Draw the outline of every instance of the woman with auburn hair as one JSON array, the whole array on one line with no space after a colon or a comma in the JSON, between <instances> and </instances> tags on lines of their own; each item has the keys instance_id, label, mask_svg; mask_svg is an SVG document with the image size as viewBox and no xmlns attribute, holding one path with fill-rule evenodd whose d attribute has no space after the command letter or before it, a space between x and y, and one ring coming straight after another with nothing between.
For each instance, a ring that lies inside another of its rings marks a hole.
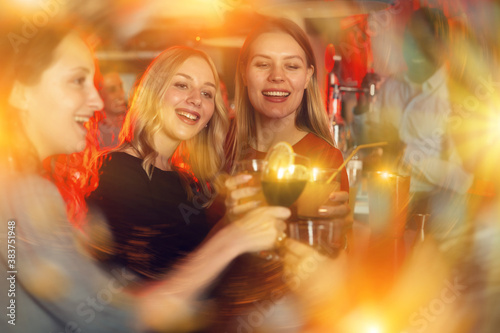
<instances>
[{"instance_id":1,"label":"woman with auburn hair","mask_svg":"<svg viewBox=\"0 0 500 333\"><path fill-rule=\"evenodd\" d=\"M213 62L204 52L187 47L172 47L163 52L151 63L138 84L120 136L120 143L117 148L104 153L106 158L100 171L98 188L89 196L89 205L100 210L108 224L113 238L109 263L126 267L145 281L158 280L181 263L209 252L210 247L221 247L230 250L205 257L206 263L213 268L213 272L198 272L206 285L236 256L242 253L257 251L262 247L272 247L279 230L284 227L282 219L288 217L289 211L271 207L249 214L238 222L227 226L202 243L206 239L209 229L204 210L213 199L219 187L217 176L224 162L223 143L227 130L228 121L221 97L217 72ZM230 247L236 240L240 244L235 248ZM233 234L234 239L227 238L227 234ZM240 235L235 235L242 230L246 230ZM266 221L263 225L258 220Z\"/></svg>"}]
</instances>

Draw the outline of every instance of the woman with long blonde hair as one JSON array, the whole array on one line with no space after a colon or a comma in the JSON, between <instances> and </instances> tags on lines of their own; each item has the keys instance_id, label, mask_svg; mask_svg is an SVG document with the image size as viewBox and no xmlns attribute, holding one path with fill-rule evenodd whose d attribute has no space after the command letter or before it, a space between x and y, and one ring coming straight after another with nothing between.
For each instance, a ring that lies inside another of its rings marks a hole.
<instances>
[{"instance_id":1,"label":"woman with long blonde hair","mask_svg":"<svg viewBox=\"0 0 500 333\"><path fill-rule=\"evenodd\" d=\"M265 18L248 34L240 51L237 66L235 94L235 120L231 129L227 146L229 158L226 167L230 171L234 161L249 159L264 159L271 148L278 142L285 141L299 154L309 158L313 166L329 168L337 168L343 161L342 154L334 145L329 129L327 115L321 100L316 73L317 66L311 45L306 34L298 25L287 19L279 18ZM240 319L251 315L255 304L263 303L270 299L279 299L276 294L283 296L289 291L285 283L291 275L284 273L283 262L277 260L271 261L253 256L246 255L236 260L227 271L215 292L220 308L218 321L218 331L230 330L241 324ZM248 179L237 175L226 180L229 192L226 204L229 213L236 216L262 205L258 200L247 198L262 189L247 187ZM340 190L331 194L329 202L321 207L320 213L338 226L339 232L348 223L348 184L346 171L342 170ZM284 303L277 302L271 308L277 313L285 309ZM278 316L269 316L266 321L271 322ZM293 319L286 322L288 327L293 327ZM276 326L267 330L274 331L284 328ZM241 280L245 281L245 287L243 291ZM267 281L263 286L260 281Z\"/></svg>"},{"instance_id":2,"label":"woman with long blonde hair","mask_svg":"<svg viewBox=\"0 0 500 333\"><path fill-rule=\"evenodd\" d=\"M120 135L119 147L103 153L107 156L100 170L98 187L90 196L88 201L91 206L101 211L110 228L113 239L110 262L127 268L146 280L158 280L198 247L200 251L217 238L220 246L224 246L228 239L220 239L229 229L238 228L239 223L229 225L199 247L206 237L210 229L206 220L205 209L213 200L219 187L217 177L223 165L224 156L223 143L229 122L222 102L217 71L212 61L204 52L192 48L179 46L167 49L154 59L140 80L135 92ZM269 237L277 237L276 222L281 219L277 216L271 218L268 211L255 212L266 221L263 228L252 218L245 228L250 227L249 236L265 236L258 243ZM207 260L222 268L220 264L221 257L226 260L228 256L221 254ZM255 245L240 238L246 251L255 251ZM266 245L273 246L272 241Z\"/></svg>"},{"instance_id":3,"label":"woman with long blonde hair","mask_svg":"<svg viewBox=\"0 0 500 333\"><path fill-rule=\"evenodd\" d=\"M297 24L285 18L266 18L249 33L240 51L236 75L235 100L236 120L231 128L228 143L228 162L225 167L230 171L233 161L245 159L263 159L271 148L281 140L290 144L295 152L309 158L313 166L328 168L336 168L343 163L343 156L335 146L328 125L328 119L320 94L317 77L317 66L312 47L306 34ZM341 182L340 191L333 194L330 203L322 208L323 214L337 218L342 224L349 211L347 205L349 186L345 168L341 173ZM248 203L244 206L236 207L245 191L235 190L232 194L228 209L239 212L252 205ZM229 189L234 190L239 183L237 179L229 179Z\"/></svg>"}]
</instances>

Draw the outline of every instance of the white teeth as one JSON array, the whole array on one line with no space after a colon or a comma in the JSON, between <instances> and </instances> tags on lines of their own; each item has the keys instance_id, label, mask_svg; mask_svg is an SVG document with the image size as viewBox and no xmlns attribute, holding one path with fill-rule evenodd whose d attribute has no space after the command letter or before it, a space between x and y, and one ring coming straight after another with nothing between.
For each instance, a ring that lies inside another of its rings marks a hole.
<instances>
[{"instance_id":1,"label":"white teeth","mask_svg":"<svg viewBox=\"0 0 500 333\"><path fill-rule=\"evenodd\" d=\"M83 123L85 123L89 121L90 117L82 116L75 116L74 118L76 122Z\"/></svg>"},{"instance_id":2,"label":"white teeth","mask_svg":"<svg viewBox=\"0 0 500 333\"><path fill-rule=\"evenodd\" d=\"M197 120L198 118L198 117L190 113L182 111L176 111L176 113L192 120Z\"/></svg>"},{"instance_id":3,"label":"white teeth","mask_svg":"<svg viewBox=\"0 0 500 333\"><path fill-rule=\"evenodd\" d=\"M263 92L263 95L267 96L276 97L286 97L290 95L291 94L287 92L275 91L270 91L266 92Z\"/></svg>"}]
</instances>

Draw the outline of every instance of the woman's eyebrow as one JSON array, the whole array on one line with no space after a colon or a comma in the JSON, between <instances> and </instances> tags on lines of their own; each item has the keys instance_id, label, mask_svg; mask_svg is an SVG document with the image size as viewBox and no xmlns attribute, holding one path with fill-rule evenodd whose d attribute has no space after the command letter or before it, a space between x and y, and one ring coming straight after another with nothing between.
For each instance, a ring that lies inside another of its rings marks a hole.
<instances>
[{"instance_id":1,"label":"woman's eyebrow","mask_svg":"<svg viewBox=\"0 0 500 333\"><path fill-rule=\"evenodd\" d=\"M185 78L191 81L193 81L193 78L187 74L182 73L178 73L174 75L185 77L183 78ZM216 88L215 84L214 84L210 82L205 82L204 85L206 85L210 86L214 88Z\"/></svg>"}]
</instances>

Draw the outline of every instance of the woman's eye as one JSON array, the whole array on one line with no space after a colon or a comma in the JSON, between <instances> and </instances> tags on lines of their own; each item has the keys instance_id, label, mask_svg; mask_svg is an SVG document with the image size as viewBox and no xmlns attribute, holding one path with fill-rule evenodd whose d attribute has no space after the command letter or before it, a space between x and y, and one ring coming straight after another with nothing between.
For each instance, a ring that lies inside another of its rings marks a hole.
<instances>
[{"instance_id":1,"label":"woman's eye","mask_svg":"<svg viewBox=\"0 0 500 333\"><path fill-rule=\"evenodd\" d=\"M177 83L175 83L174 86L181 89L186 89L188 87L187 84L179 82Z\"/></svg>"},{"instance_id":2,"label":"woman's eye","mask_svg":"<svg viewBox=\"0 0 500 333\"><path fill-rule=\"evenodd\" d=\"M299 69L300 67L300 66L293 64L289 64L288 66L287 64L287 68L293 70Z\"/></svg>"},{"instance_id":3,"label":"woman's eye","mask_svg":"<svg viewBox=\"0 0 500 333\"><path fill-rule=\"evenodd\" d=\"M73 82L78 85L83 85L85 83L86 79L85 77L78 77L80 78L76 78Z\"/></svg>"},{"instance_id":4,"label":"woman's eye","mask_svg":"<svg viewBox=\"0 0 500 333\"><path fill-rule=\"evenodd\" d=\"M268 66L268 64L267 63L263 63L259 62L260 63L256 63L255 66L259 68L267 68Z\"/></svg>"},{"instance_id":5,"label":"woman's eye","mask_svg":"<svg viewBox=\"0 0 500 333\"><path fill-rule=\"evenodd\" d=\"M209 99L212 99L213 98L213 94L212 93L207 91L203 91L202 94L204 96Z\"/></svg>"}]
</instances>

